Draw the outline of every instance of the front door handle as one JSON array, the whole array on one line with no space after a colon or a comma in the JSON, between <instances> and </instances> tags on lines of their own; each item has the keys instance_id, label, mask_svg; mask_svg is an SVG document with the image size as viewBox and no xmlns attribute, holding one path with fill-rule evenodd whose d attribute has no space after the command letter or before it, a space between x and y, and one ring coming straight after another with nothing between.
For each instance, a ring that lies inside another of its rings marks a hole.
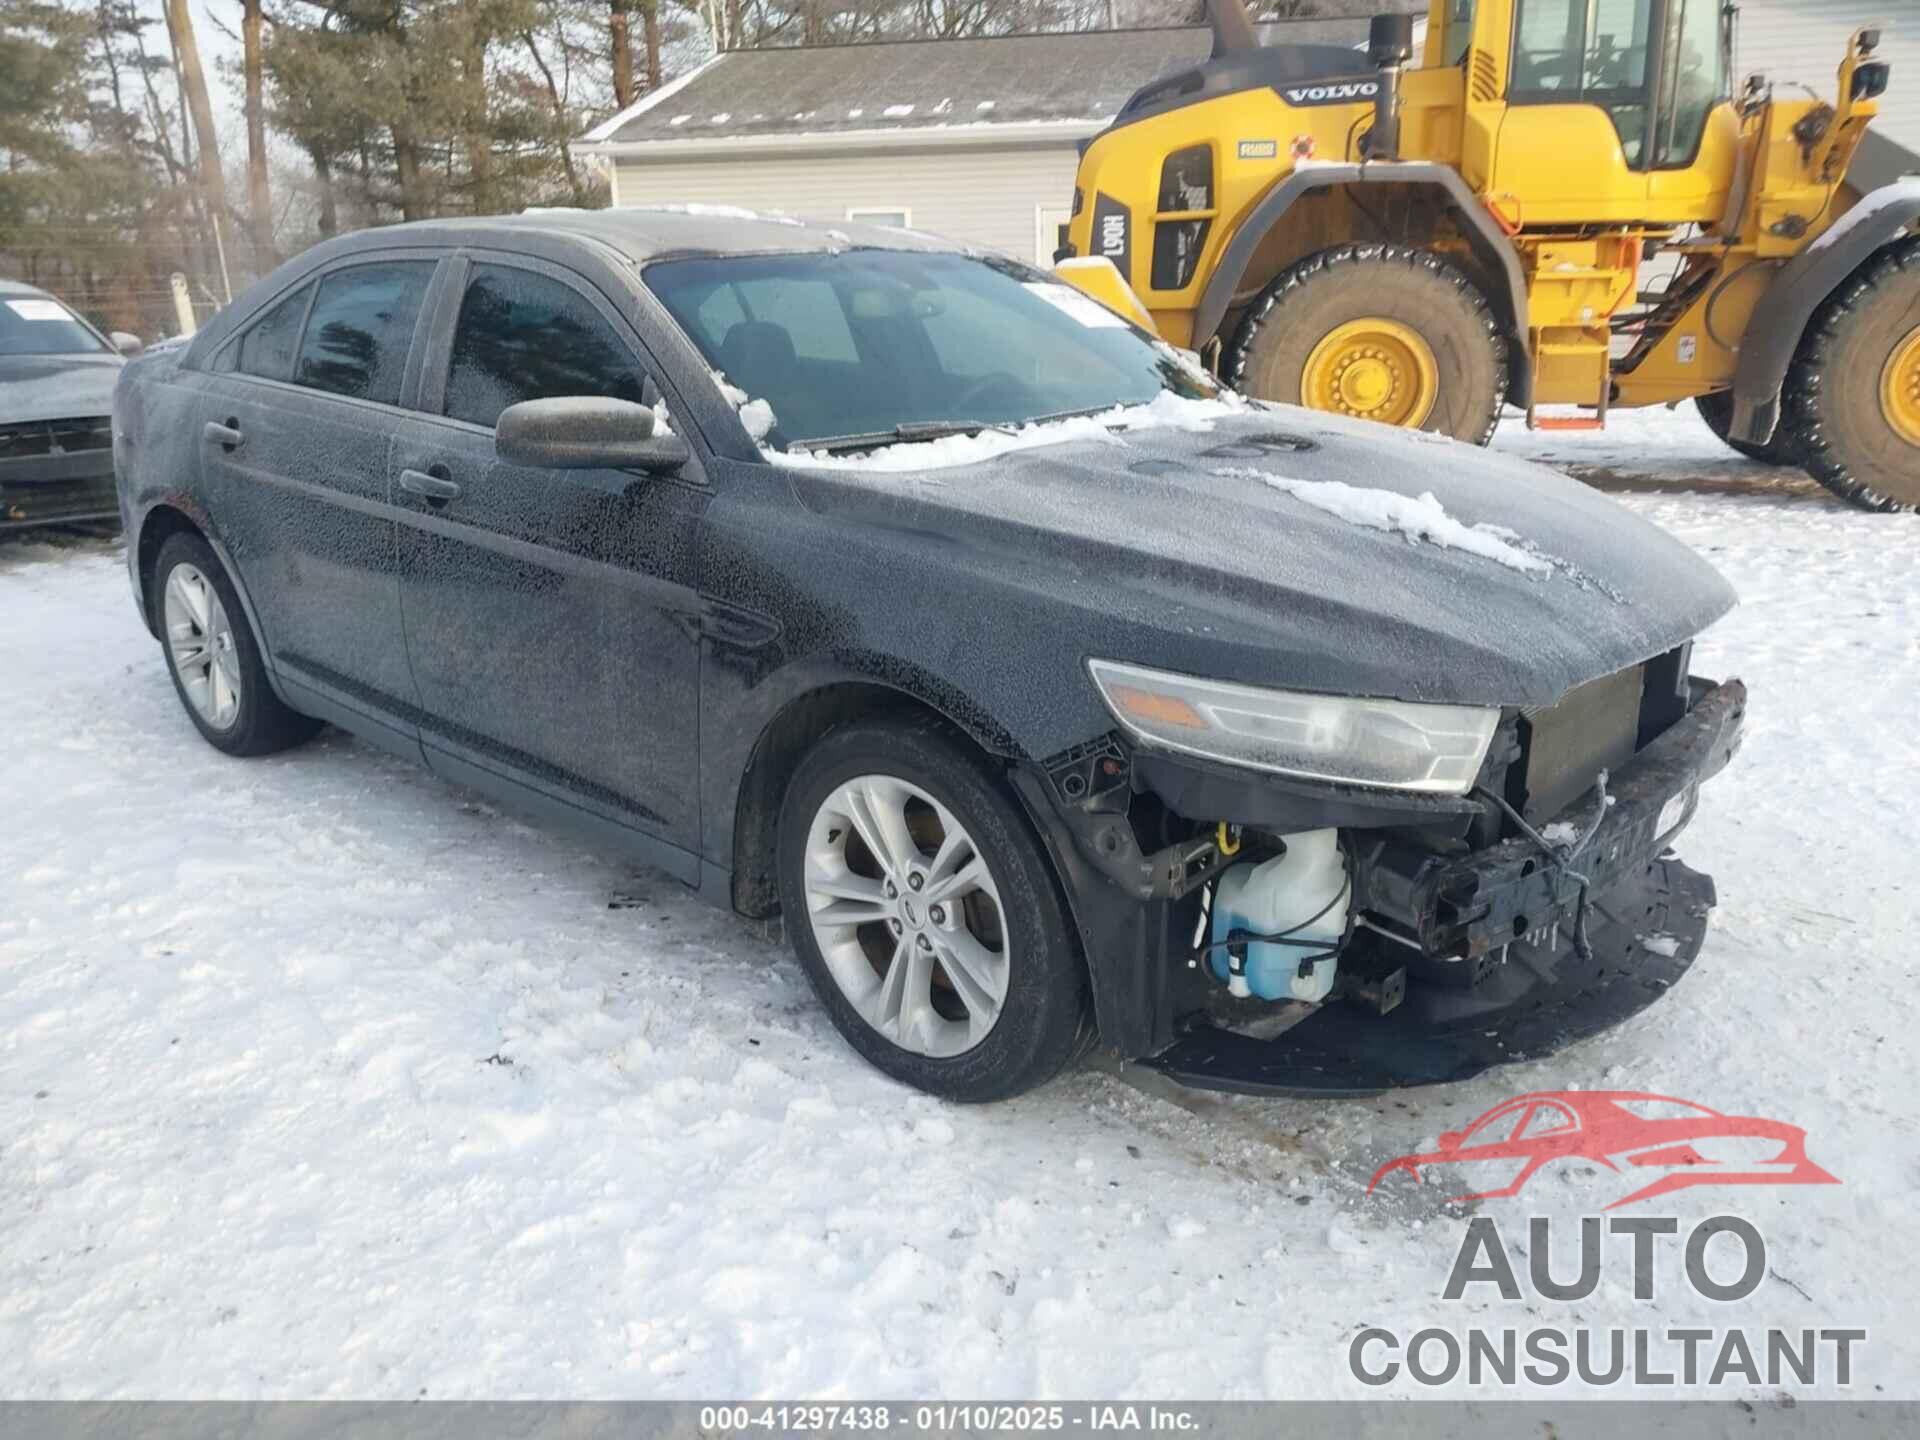
<instances>
[{"instance_id":1,"label":"front door handle","mask_svg":"<svg viewBox=\"0 0 1920 1440\"><path fill-rule=\"evenodd\" d=\"M220 444L224 448L230 451L236 449L243 443L244 435L231 418L225 423L210 421L205 424L203 434L207 441Z\"/></svg>"},{"instance_id":2,"label":"front door handle","mask_svg":"<svg viewBox=\"0 0 1920 1440\"><path fill-rule=\"evenodd\" d=\"M435 467L435 471L423 471L412 469L402 469L399 478L400 487L410 493L421 496L433 502L444 502L458 497L461 493L460 485L443 472L437 473L442 467Z\"/></svg>"}]
</instances>

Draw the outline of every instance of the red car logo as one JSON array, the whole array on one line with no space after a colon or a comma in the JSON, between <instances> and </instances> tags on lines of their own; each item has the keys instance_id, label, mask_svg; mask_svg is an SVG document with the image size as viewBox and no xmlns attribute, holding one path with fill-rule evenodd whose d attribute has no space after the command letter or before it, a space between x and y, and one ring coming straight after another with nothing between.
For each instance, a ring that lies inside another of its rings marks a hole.
<instances>
[{"instance_id":1,"label":"red car logo","mask_svg":"<svg viewBox=\"0 0 1920 1440\"><path fill-rule=\"evenodd\" d=\"M1404 1172L1420 1183L1423 1171L1442 1166L1508 1164L1515 1171L1506 1185L1453 1197L1460 1202L1516 1195L1537 1172L1556 1161L1582 1161L1629 1178L1646 1171L1661 1171L1657 1178L1603 1208L1612 1209L1696 1185L1796 1185L1841 1183L1806 1157L1802 1128L1756 1117L1729 1116L1691 1102L1648 1093L1579 1091L1526 1094L1494 1106L1463 1132L1444 1132L1435 1151L1400 1156L1379 1168L1369 1185L1369 1194L1391 1174Z\"/></svg>"}]
</instances>

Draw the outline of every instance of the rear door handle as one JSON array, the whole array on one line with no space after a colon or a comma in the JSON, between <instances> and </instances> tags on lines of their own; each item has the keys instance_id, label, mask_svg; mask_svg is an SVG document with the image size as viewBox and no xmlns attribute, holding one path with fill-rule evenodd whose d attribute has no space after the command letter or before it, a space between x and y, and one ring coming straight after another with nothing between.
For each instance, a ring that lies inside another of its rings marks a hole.
<instances>
[{"instance_id":1,"label":"rear door handle","mask_svg":"<svg viewBox=\"0 0 1920 1440\"><path fill-rule=\"evenodd\" d=\"M204 437L207 441L217 443L229 450L237 449L243 442L244 436L235 424L209 421L205 425L203 431Z\"/></svg>"},{"instance_id":2,"label":"rear door handle","mask_svg":"<svg viewBox=\"0 0 1920 1440\"><path fill-rule=\"evenodd\" d=\"M402 489L432 501L443 502L456 498L462 493L460 485L444 474L410 469L401 469L399 483Z\"/></svg>"}]
</instances>

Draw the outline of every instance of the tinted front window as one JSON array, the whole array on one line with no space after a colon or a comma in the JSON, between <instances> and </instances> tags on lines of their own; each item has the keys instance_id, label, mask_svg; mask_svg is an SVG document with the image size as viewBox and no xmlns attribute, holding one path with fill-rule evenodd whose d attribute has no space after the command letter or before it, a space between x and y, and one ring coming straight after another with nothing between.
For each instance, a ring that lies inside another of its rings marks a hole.
<instances>
[{"instance_id":1,"label":"tinted front window","mask_svg":"<svg viewBox=\"0 0 1920 1440\"><path fill-rule=\"evenodd\" d=\"M398 403L401 380L421 302L434 268L431 261L372 264L334 272L323 279L306 324L294 376L295 383L318 390L391 404Z\"/></svg>"},{"instance_id":2,"label":"tinted front window","mask_svg":"<svg viewBox=\"0 0 1920 1440\"><path fill-rule=\"evenodd\" d=\"M506 406L528 400L569 396L601 396L643 403L644 374L635 355L583 296L556 280L513 267L476 266L457 320L444 411L450 417L491 427Z\"/></svg>"},{"instance_id":3,"label":"tinted front window","mask_svg":"<svg viewBox=\"0 0 1920 1440\"><path fill-rule=\"evenodd\" d=\"M301 327L313 287L307 284L273 306L241 338L233 368L243 373L276 380L286 380L290 374Z\"/></svg>"},{"instance_id":4,"label":"tinted front window","mask_svg":"<svg viewBox=\"0 0 1920 1440\"><path fill-rule=\"evenodd\" d=\"M89 328L59 302L47 296L13 295L0 297L0 356L12 356L99 353L107 349Z\"/></svg>"},{"instance_id":5,"label":"tinted front window","mask_svg":"<svg viewBox=\"0 0 1920 1440\"><path fill-rule=\"evenodd\" d=\"M646 281L712 365L741 390L770 404L777 422L768 442L775 446L891 432L896 426L943 422L1006 425L1151 401L1164 391L1197 397L1213 395L1213 384L1171 350L1055 279L1007 259L869 249L830 254L751 256L658 262L645 270Z\"/></svg>"}]
</instances>

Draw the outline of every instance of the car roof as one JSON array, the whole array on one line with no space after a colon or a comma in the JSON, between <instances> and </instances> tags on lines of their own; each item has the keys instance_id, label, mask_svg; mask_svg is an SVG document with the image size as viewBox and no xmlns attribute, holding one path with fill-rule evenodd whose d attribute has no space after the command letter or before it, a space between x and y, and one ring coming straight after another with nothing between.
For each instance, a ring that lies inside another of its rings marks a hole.
<instances>
[{"instance_id":1,"label":"car roof","mask_svg":"<svg viewBox=\"0 0 1920 1440\"><path fill-rule=\"evenodd\" d=\"M814 221L731 206L691 204L665 204L604 209L533 209L518 215L414 222L357 233L349 239L363 241L371 248L410 243L443 244L508 244L530 235L574 237L600 242L637 264L666 256L831 252L854 246L919 251L966 253L967 247L915 231L856 222Z\"/></svg>"},{"instance_id":2,"label":"car roof","mask_svg":"<svg viewBox=\"0 0 1920 1440\"><path fill-rule=\"evenodd\" d=\"M53 298L50 293L40 288L18 281L0 278L0 295L15 296L15 297L26 296Z\"/></svg>"}]
</instances>

